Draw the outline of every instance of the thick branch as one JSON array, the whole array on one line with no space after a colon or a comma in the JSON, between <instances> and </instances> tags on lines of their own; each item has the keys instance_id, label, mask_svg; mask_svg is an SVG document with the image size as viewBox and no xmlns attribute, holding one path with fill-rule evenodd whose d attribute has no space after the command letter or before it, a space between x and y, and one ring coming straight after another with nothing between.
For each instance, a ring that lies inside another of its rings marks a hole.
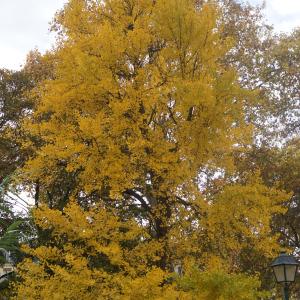
<instances>
[{"instance_id":1,"label":"thick branch","mask_svg":"<svg viewBox=\"0 0 300 300\"><path fill-rule=\"evenodd\" d=\"M129 189L125 191L125 195L126 194L133 197L140 202L141 206L149 213L151 214L151 208L146 202L143 198L143 197L133 190L129 190Z\"/></svg>"}]
</instances>

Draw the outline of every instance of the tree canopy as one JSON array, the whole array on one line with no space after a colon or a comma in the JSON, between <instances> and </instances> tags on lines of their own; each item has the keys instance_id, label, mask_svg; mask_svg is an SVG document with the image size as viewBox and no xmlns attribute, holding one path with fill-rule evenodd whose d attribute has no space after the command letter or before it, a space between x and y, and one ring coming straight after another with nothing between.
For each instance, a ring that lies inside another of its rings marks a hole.
<instances>
[{"instance_id":1,"label":"tree canopy","mask_svg":"<svg viewBox=\"0 0 300 300\"><path fill-rule=\"evenodd\" d=\"M35 207L32 212L36 228L36 241L23 248L26 258L18 267L19 281L14 284L15 299L234 299L263 299L271 296L263 290L273 290L268 267L270 261L282 248L297 249L299 245L298 211L299 195L297 172L288 172L298 160L298 124L297 93L298 31L289 36L276 36L263 19L260 8L232 0L208 1L176 0L69 0L56 15L52 27L57 33L57 46L44 55L32 51L21 73L3 72L29 83L24 91L19 84L14 94L9 87L3 99L12 106L13 115L3 105L3 116L7 115L12 119L4 136L9 146L17 145L13 165L3 161L6 167L20 168L15 181L34 193ZM12 139L10 132L18 133Z\"/></svg>"}]
</instances>

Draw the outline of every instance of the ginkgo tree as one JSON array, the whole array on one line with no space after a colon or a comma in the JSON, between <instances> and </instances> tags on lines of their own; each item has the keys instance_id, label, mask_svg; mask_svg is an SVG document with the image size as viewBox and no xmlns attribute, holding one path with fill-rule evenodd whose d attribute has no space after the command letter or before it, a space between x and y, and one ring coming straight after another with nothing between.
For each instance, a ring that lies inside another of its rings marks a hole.
<instances>
[{"instance_id":1,"label":"ginkgo tree","mask_svg":"<svg viewBox=\"0 0 300 300\"><path fill-rule=\"evenodd\" d=\"M24 178L34 183L39 182L39 204L47 203L50 209L37 210L37 225L50 232L49 240L39 247L26 251L33 257L20 266L21 283L17 286L18 299L30 296L33 289L37 299L46 299L56 291L56 299L72 299L82 294L81 299L95 299L92 286L102 290L100 299L131 299L130 292L122 287L122 281L139 288L149 275L158 289L157 294L146 294L155 290L153 286L134 299L172 299L171 295L188 299L195 297L169 277L176 263L180 263L187 271L192 264L205 271L224 265L228 273L245 271L242 263L253 254L271 258L277 249L275 236L271 233L270 222L272 214L283 212L280 204L288 197L283 192L264 186L257 170L240 176L235 167L234 153L247 153L252 142L252 126L247 122L246 109L257 104L257 93L241 87L235 70L225 63L225 58L236 41L223 33L224 28L220 18L218 6L212 2L198 5L189 0L116 0L96 1L70 0L56 17L54 27L58 32L57 48L44 57L53 65L52 76L38 85L34 92L37 101L34 113L28 116L24 126L29 138L23 146L33 149L33 154L23 169ZM102 222L98 230L93 227L93 217L84 213L97 209L113 218ZM64 226L62 219L70 214L75 209L73 226ZM86 287L67 291L63 284L80 282ZM254 292L249 295L249 285L245 284L245 294L239 299L255 299ZM127 223L136 228L127 241L126 234ZM198 292L198 299L208 299L205 293ZM80 273L83 269L87 272L85 282ZM111 247L102 245L109 240L114 241ZM95 253L102 253L94 264ZM78 204L66 206L70 199ZM87 235L88 239L81 240L78 235ZM254 291L258 288L257 281L253 280ZM117 234L123 226L124 235ZM92 228L83 232L85 225ZM108 233L99 236L101 230ZM36 279L29 285L30 278Z\"/></svg>"}]
</instances>

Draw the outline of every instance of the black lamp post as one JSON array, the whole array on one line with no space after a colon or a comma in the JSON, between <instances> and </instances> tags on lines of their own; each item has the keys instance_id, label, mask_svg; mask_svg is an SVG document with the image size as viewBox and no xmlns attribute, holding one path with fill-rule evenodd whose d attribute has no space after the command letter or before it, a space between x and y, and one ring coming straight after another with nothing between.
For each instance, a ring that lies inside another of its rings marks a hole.
<instances>
[{"instance_id":1,"label":"black lamp post","mask_svg":"<svg viewBox=\"0 0 300 300\"><path fill-rule=\"evenodd\" d=\"M283 252L272 262L271 266L273 270L277 283L283 284L284 294L284 300L289 300L289 284L295 281L295 278L299 264L298 263L294 257L290 255L288 255L284 252Z\"/></svg>"}]
</instances>

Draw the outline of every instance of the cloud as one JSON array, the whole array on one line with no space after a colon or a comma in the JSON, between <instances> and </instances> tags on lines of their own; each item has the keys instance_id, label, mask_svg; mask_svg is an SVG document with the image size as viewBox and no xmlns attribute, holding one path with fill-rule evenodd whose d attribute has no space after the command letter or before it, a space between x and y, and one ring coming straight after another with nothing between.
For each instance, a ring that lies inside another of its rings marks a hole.
<instances>
[{"instance_id":1,"label":"cloud","mask_svg":"<svg viewBox=\"0 0 300 300\"><path fill-rule=\"evenodd\" d=\"M56 11L63 6L65 0L0 0L0 67L3 67L11 69L17 69L25 62L26 54L31 50L36 47L42 51L45 51L54 41L53 35L49 34L49 23L52 19Z\"/></svg>"},{"instance_id":2,"label":"cloud","mask_svg":"<svg viewBox=\"0 0 300 300\"><path fill-rule=\"evenodd\" d=\"M292 31L296 27L300 27L300 0L266 0L266 7L264 12L266 17L270 23L274 25L274 29L278 32L288 32ZM264 0L249 0L250 3L255 4L262 4Z\"/></svg>"},{"instance_id":3,"label":"cloud","mask_svg":"<svg viewBox=\"0 0 300 300\"><path fill-rule=\"evenodd\" d=\"M299 15L296 17L299 17L300 9L300 2L296 0L283 0L285 1L279 0L267 0L267 8L268 8L278 15L286 17L292 15Z\"/></svg>"}]
</instances>

